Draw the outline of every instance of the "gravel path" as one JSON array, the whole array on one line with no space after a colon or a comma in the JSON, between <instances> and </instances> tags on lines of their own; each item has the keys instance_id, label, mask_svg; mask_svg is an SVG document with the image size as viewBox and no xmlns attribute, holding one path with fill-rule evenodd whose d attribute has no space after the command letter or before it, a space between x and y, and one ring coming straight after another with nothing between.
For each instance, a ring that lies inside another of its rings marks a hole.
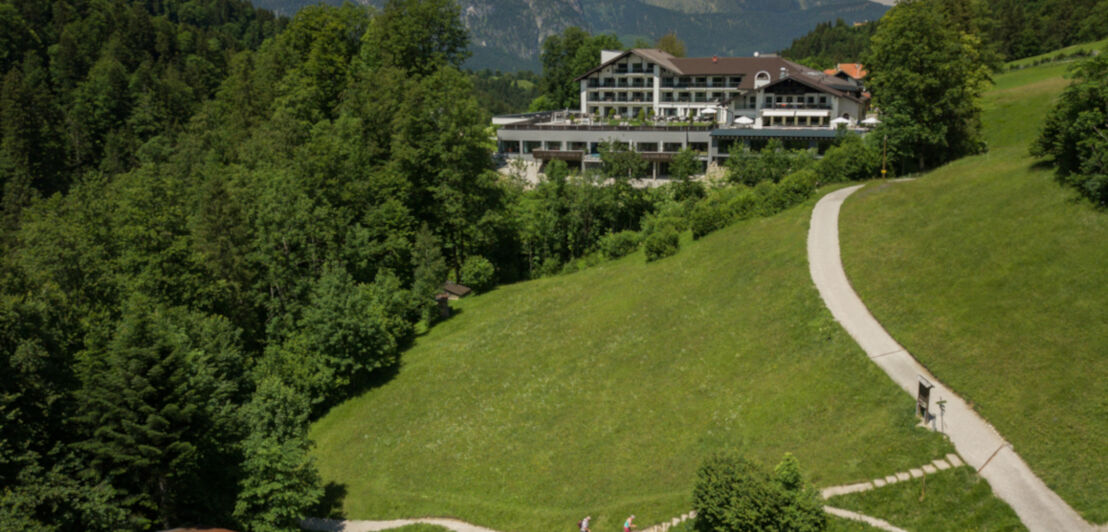
<instances>
[{"instance_id":1,"label":"gravel path","mask_svg":"<svg viewBox=\"0 0 1108 532\"><path fill-rule=\"evenodd\" d=\"M897 527L881 519L851 511L824 505L823 509L826 513L847 519L863 522L877 528L891 532L908 532L905 530Z\"/></svg>"},{"instance_id":2,"label":"gravel path","mask_svg":"<svg viewBox=\"0 0 1108 532\"><path fill-rule=\"evenodd\" d=\"M329 519L307 518L301 522L301 529L322 532L378 532L415 524L429 524L441 526L455 532L497 532L490 529L453 519L428 517L424 518L385 520L378 521L356 520L347 520L343 521Z\"/></svg>"},{"instance_id":3,"label":"gravel path","mask_svg":"<svg viewBox=\"0 0 1108 532\"><path fill-rule=\"evenodd\" d=\"M846 198L864 185L859 185L834 191L821 199L813 210L808 239L808 251L811 275L826 305L836 319L860 345L873 362L883 369L893 381L914 398L917 390L917 378L922 375L934 385L931 394L932 404L941 399L947 401L943 418L945 430L961 457L989 482L995 494L1010 505L1030 531L1073 531L1096 530L1039 479L994 428L967 405L965 401L928 372L916 359L894 340L871 314L852 288L841 263L838 226L839 211Z\"/></svg>"}]
</instances>

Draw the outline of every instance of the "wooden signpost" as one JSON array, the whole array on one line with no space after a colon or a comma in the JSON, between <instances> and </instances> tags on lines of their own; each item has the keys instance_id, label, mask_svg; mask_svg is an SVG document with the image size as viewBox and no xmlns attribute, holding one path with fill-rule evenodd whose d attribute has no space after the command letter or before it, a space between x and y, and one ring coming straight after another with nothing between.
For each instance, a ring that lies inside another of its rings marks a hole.
<instances>
[{"instance_id":1,"label":"wooden signpost","mask_svg":"<svg viewBox=\"0 0 1108 532\"><path fill-rule=\"evenodd\" d=\"M917 408L917 415L921 416L925 422L930 420L931 416L929 413L929 404L930 392L933 386L927 379L920 375L918 379Z\"/></svg>"}]
</instances>

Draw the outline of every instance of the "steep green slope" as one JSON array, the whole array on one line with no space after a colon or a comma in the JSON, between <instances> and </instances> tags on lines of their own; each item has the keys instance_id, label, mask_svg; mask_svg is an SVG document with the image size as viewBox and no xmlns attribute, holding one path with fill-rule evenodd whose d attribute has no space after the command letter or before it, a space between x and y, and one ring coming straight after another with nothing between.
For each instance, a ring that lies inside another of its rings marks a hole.
<instances>
[{"instance_id":1,"label":"steep green slope","mask_svg":"<svg viewBox=\"0 0 1108 532\"><path fill-rule=\"evenodd\" d=\"M312 428L324 480L341 485L347 517L363 519L445 514L506 530L547 530L593 514L600 531L633 512L644 526L688 511L695 469L707 454L734 447L764 462L775 464L786 450L796 454L814 482L824 486L872 478L927 462L951 449L939 436L915 427L911 399L896 388L832 321L810 281L806 258L807 225L811 202L771 218L744 222L687 245L677 256L646 265L641 254L570 275L517 284L460 303L461 313L436 327L403 356L403 366L393 380L335 408Z\"/></svg>"},{"instance_id":2,"label":"steep green slope","mask_svg":"<svg viewBox=\"0 0 1108 532\"><path fill-rule=\"evenodd\" d=\"M998 75L996 87L986 95L985 123L990 153L955 162L911 183L867 187L845 204L841 224L844 262L851 281L874 314L898 340L942 380L966 397L1014 445L1016 450L1050 487L1092 522L1108 522L1108 462L1104 448L1108 437L1108 238L1108 213L1098 212L1055 183L1049 169L1037 167L1026 149L1053 99L1068 82L1063 77L1067 64L1052 64Z\"/></svg>"}]
</instances>

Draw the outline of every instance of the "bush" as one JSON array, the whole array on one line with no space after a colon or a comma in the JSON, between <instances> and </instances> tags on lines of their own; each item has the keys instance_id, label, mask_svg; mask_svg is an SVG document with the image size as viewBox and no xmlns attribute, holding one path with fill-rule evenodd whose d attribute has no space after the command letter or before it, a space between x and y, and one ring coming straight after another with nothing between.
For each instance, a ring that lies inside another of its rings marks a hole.
<instances>
[{"instance_id":1,"label":"bush","mask_svg":"<svg viewBox=\"0 0 1108 532\"><path fill-rule=\"evenodd\" d=\"M663 258L674 255L679 251L679 236L676 230L667 227L649 235L645 240L644 249L647 263Z\"/></svg>"},{"instance_id":2,"label":"bush","mask_svg":"<svg viewBox=\"0 0 1108 532\"><path fill-rule=\"evenodd\" d=\"M539 277L544 277L556 275L561 272L563 266L560 260L556 257L551 256L545 259L541 264L538 270Z\"/></svg>"},{"instance_id":3,"label":"bush","mask_svg":"<svg viewBox=\"0 0 1108 532\"><path fill-rule=\"evenodd\" d=\"M1036 156L1048 157L1056 170L1056 179L1064 185L1072 187L1099 206L1108 207L1108 136L1104 132L1108 119L1108 59L1103 54L1077 64L1072 70L1073 82L1063 92L1047 116L1041 134L1031 147L1031 153Z\"/></svg>"},{"instance_id":4,"label":"bush","mask_svg":"<svg viewBox=\"0 0 1108 532\"><path fill-rule=\"evenodd\" d=\"M703 532L724 530L731 531L819 531L826 529L826 519L815 490L804 487L798 464L792 456L787 454L773 478L757 464L736 455L722 454L708 459L698 471L693 496L693 504L696 514L695 529Z\"/></svg>"},{"instance_id":5,"label":"bush","mask_svg":"<svg viewBox=\"0 0 1108 532\"><path fill-rule=\"evenodd\" d=\"M641 223L643 237L645 237L668 228L680 233L688 228L688 223L685 204L673 201L667 201L657 205L655 212L643 216Z\"/></svg>"},{"instance_id":6,"label":"bush","mask_svg":"<svg viewBox=\"0 0 1108 532\"><path fill-rule=\"evenodd\" d=\"M754 195L757 200L757 211L760 216L770 216L784 209L783 208L778 192L777 186L767 181L762 181L753 188Z\"/></svg>"},{"instance_id":7,"label":"bush","mask_svg":"<svg viewBox=\"0 0 1108 532\"><path fill-rule=\"evenodd\" d=\"M759 201L753 190L748 187L743 186L736 188L734 195L727 201L727 209L734 220L741 220L750 218L757 214L759 207Z\"/></svg>"},{"instance_id":8,"label":"bush","mask_svg":"<svg viewBox=\"0 0 1108 532\"><path fill-rule=\"evenodd\" d=\"M627 230L615 233L610 233L601 238L599 245L604 256L609 259L616 259L627 255L638 249L641 238L639 233Z\"/></svg>"},{"instance_id":9,"label":"bush","mask_svg":"<svg viewBox=\"0 0 1108 532\"><path fill-rule=\"evenodd\" d=\"M488 290L495 286L495 269L492 263L487 259L481 256L477 255L468 257L463 264L461 270L462 283L477 292L483 292Z\"/></svg>"},{"instance_id":10,"label":"bush","mask_svg":"<svg viewBox=\"0 0 1108 532\"><path fill-rule=\"evenodd\" d=\"M880 164L880 151L874 146L868 144L856 135L846 135L841 140L840 145L829 148L818 164L818 173L822 183L830 183L865 180L879 176Z\"/></svg>"},{"instance_id":11,"label":"bush","mask_svg":"<svg viewBox=\"0 0 1108 532\"><path fill-rule=\"evenodd\" d=\"M698 239L727 225L730 221L730 217L724 205L709 199L697 203L692 210L689 217L689 224L691 228L693 238Z\"/></svg>"},{"instance_id":12,"label":"bush","mask_svg":"<svg viewBox=\"0 0 1108 532\"><path fill-rule=\"evenodd\" d=\"M782 209L794 205L798 204L808 199L815 190L818 179L816 172L810 168L789 174L777 185L776 195L781 205Z\"/></svg>"}]
</instances>

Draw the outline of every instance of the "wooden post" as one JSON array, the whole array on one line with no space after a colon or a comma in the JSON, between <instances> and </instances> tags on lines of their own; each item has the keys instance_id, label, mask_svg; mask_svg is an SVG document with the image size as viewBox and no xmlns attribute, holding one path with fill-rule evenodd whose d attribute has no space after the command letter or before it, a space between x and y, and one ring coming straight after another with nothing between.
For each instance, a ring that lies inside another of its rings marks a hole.
<instances>
[{"instance_id":1,"label":"wooden post","mask_svg":"<svg viewBox=\"0 0 1108 532\"><path fill-rule=\"evenodd\" d=\"M886 177L887 169L886 171L887 153L887 136L885 134L883 144L883 155L881 175L882 179Z\"/></svg>"}]
</instances>

